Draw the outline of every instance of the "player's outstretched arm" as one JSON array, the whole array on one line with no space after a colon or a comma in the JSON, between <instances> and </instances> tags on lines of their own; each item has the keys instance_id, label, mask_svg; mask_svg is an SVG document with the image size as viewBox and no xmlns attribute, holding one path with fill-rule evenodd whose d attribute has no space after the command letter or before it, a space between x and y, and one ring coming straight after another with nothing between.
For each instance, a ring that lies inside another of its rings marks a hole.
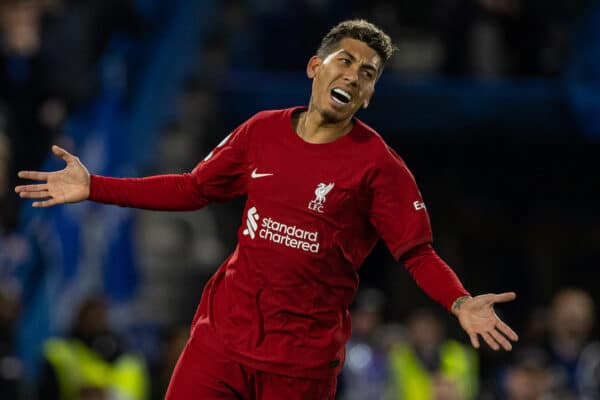
<instances>
[{"instance_id":1,"label":"player's outstretched arm","mask_svg":"<svg viewBox=\"0 0 600 400\"><path fill-rule=\"evenodd\" d=\"M32 203L33 207L48 207L60 204L69 203L75 203L88 199L90 192L90 174L84 165L80 162L79 158L71 154L58 146L54 145L51 149L55 155L63 159L66 163L66 167L59 171L49 172L27 171L21 171L17 174L20 178L38 181L42 183L16 186L15 190L21 198L34 199L41 199Z\"/></svg>"},{"instance_id":2,"label":"player's outstretched arm","mask_svg":"<svg viewBox=\"0 0 600 400\"><path fill-rule=\"evenodd\" d=\"M497 316L494 310L494 304L512 301L517 297L513 291L500 294L486 294L473 297L465 296L458 298L453 304L451 309L454 315L456 315L462 327L466 332L470 338L471 344L476 348L480 348L479 335L493 350L500 350L500 348L509 351L512 349L511 341L518 341L518 335L505 323Z\"/></svg>"}]
</instances>

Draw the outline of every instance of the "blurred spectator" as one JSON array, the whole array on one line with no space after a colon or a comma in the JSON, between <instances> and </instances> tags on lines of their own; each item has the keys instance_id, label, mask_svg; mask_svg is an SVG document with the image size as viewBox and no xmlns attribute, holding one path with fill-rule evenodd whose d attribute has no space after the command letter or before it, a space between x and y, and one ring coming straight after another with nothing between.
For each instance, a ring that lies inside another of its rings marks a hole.
<instances>
[{"instance_id":1,"label":"blurred spectator","mask_svg":"<svg viewBox=\"0 0 600 400\"><path fill-rule=\"evenodd\" d=\"M8 136L4 132L3 125L4 121L0 110L0 238L6 233L12 231L16 224L16 216L14 200L15 198L9 188L13 186L13 178L11 166L11 148ZM2 261L2 256L0 253L0 264Z\"/></svg>"},{"instance_id":2,"label":"blurred spectator","mask_svg":"<svg viewBox=\"0 0 600 400\"><path fill-rule=\"evenodd\" d=\"M51 125L51 121L44 121L43 109L53 100L45 82L47 71L41 56L42 41L41 6L36 0L8 0L0 3L0 99L7 106L6 113L10 128L7 132L12 142L14 168L17 170L26 165L39 167L47 152L56 126Z\"/></svg>"},{"instance_id":3,"label":"blurred spectator","mask_svg":"<svg viewBox=\"0 0 600 400\"><path fill-rule=\"evenodd\" d=\"M478 365L476 353L469 347L446 337L442 320L432 310L422 309L415 312L409 317L407 325L407 340L399 343L391 349L390 354L394 391L393 399L404 400L431 400L454 399L459 400L474 399L478 393Z\"/></svg>"},{"instance_id":4,"label":"blurred spectator","mask_svg":"<svg viewBox=\"0 0 600 400\"><path fill-rule=\"evenodd\" d=\"M476 1L454 0L407 2L392 2L384 0L370 2L370 16L390 32L399 49L398 53L392 62L391 68L401 74L431 75L443 72L455 75L489 78L526 75L543 76L557 75L560 71L567 48L568 31L576 16L582 12L590 0L559 0L550 2L542 0L480 0Z\"/></svg>"},{"instance_id":5,"label":"blurred spectator","mask_svg":"<svg viewBox=\"0 0 600 400\"><path fill-rule=\"evenodd\" d=\"M11 166L11 148L9 140L3 131L3 124L1 110L0 111L0 292L4 288L10 287L12 293L19 293L21 289L16 280L18 265L21 265L30 255L30 248L27 241L23 235L15 231L17 220L15 197L10 188L12 185Z\"/></svg>"},{"instance_id":6,"label":"blurred spectator","mask_svg":"<svg viewBox=\"0 0 600 400\"><path fill-rule=\"evenodd\" d=\"M377 289L362 289L357 296L352 314L352 335L346 346L346 358L340 379L339 392L338 398L345 400L379 400L385 398L388 385L388 361L380 343L376 340L378 332L381 327L384 300L382 292Z\"/></svg>"},{"instance_id":7,"label":"blurred spectator","mask_svg":"<svg viewBox=\"0 0 600 400\"><path fill-rule=\"evenodd\" d=\"M45 82L50 93L63 100L69 109L76 109L86 104L98 94L101 82L99 64L100 59L116 33L135 34L140 32L140 24L130 0L38 0L43 13L41 20L43 36L41 54L45 67Z\"/></svg>"},{"instance_id":8,"label":"blurred spectator","mask_svg":"<svg viewBox=\"0 0 600 400\"><path fill-rule=\"evenodd\" d=\"M499 395L498 399L515 400L528 400L553 399L550 392L551 384L551 376L549 368L549 359L543 350L532 348L525 348L515 351L513 360L505 372L503 382L503 394Z\"/></svg>"},{"instance_id":9,"label":"blurred spectator","mask_svg":"<svg viewBox=\"0 0 600 400\"><path fill-rule=\"evenodd\" d=\"M188 325L185 325L176 325L170 328L163 339L161 346L160 354L158 362L153 370L152 377L152 394L151 398L154 400L163 400L173 371L180 355L189 337L190 329Z\"/></svg>"},{"instance_id":10,"label":"blurred spectator","mask_svg":"<svg viewBox=\"0 0 600 400\"><path fill-rule=\"evenodd\" d=\"M18 318L20 310L20 304L18 291L10 282L0 280L0 399L18 399L22 398L22 386L24 374L23 365L16 355L15 342L15 324Z\"/></svg>"},{"instance_id":11,"label":"blurred spectator","mask_svg":"<svg viewBox=\"0 0 600 400\"><path fill-rule=\"evenodd\" d=\"M497 32L500 50L505 52L505 73L512 75L537 75L547 76L556 75L561 71L567 50L568 38L568 32L576 17L586 8L590 1L586 0L561 0L550 2L539 0L479 0L483 12L481 20L491 24Z\"/></svg>"},{"instance_id":12,"label":"blurred spectator","mask_svg":"<svg viewBox=\"0 0 600 400\"><path fill-rule=\"evenodd\" d=\"M229 66L234 68L243 65L257 65L260 59L257 53L257 44L256 31L252 29L251 22L252 15L247 1L236 0L223 1L222 18L223 23L218 27L219 31L226 31L227 39L227 46L229 54Z\"/></svg>"},{"instance_id":13,"label":"blurred spectator","mask_svg":"<svg viewBox=\"0 0 600 400\"><path fill-rule=\"evenodd\" d=\"M269 0L251 0L254 5L257 33L257 42L262 63L258 67L267 70L295 70L300 66L306 65L307 57L315 52L319 46L322 35L343 19L355 16L358 2L354 0L289 0L284 2ZM302 34L298 35L296 30L289 27L298 27L299 20L307 29L303 29ZM292 42L294 47L289 47Z\"/></svg>"},{"instance_id":14,"label":"blurred spectator","mask_svg":"<svg viewBox=\"0 0 600 400\"><path fill-rule=\"evenodd\" d=\"M391 70L403 76L425 76L439 73L445 58L445 52L443 46L441 27L445 25L445 19L448 12L445 2L433 0L424 0L417 2L392 2L384 0L375 0L370 3L367 13L370 17L390 33L398 49L389 66Z\"/></svg>"},{"instance_id":15,"label":"blurred spectator","mask_svg":"<svg viewBox=\"0 0 600 400\"><path fill-rule=\"evenodd\" d=\"M567 288L559 291L554 297L548 314L549 320L547 344L551 360L553 391L560 399L576 398L581 399L600 399L600 342L593 342L591 336L595 321L595 307L591 296L583 290L575 288Z\"/></svg>"},{"instance_id":16,"label":"blurred spectator","mask_svg":"<svg viewBox=\"0 0 600 400\"><path fill-rule=\"evenodd\" d=\"M115 32L129 32L138 30L132 7L129 0L5 0L0 3L0 98L7 107L6 113L11 128L7 133L12 141L14 170L38 168L46 157L51 144L60 132L68 111L78 109L88 104L99 92L100 85L99 60Z\"/></svg>"},{"instance_id":17,"label":"blurred spectator","mask_svg":"<svg viewBox=\"0 0 600 400\"><path fill-rule=\"evenodd\" d=\"M91 297L84 302L75 321L71 335L66 338L50 338L44 345L44 365L39 388L39 398L46 400L95 400L114 399L143 400L149 397L149 379L144 361L136 355L126 351L120 338L109 328L107 304L103 298Z\"/></svg>"},{"instance_id":18,"label":"blurred spectator","mask_svg":"<svg viewBox=\"0 0 600 400\"><path fill-rule=\"evenodd\" d=\"M10 143L3 131L2 115L0 113L0 399L22 399L22 384L25 374L23 362L16 354L16 323L21 313L21 287L16 278L17 267L28 255L29 247L24 237L14 232L16 221L16 213L12 199L12 193L9 189L11 185L10 168Z\"/></svg>"}]
</instances>

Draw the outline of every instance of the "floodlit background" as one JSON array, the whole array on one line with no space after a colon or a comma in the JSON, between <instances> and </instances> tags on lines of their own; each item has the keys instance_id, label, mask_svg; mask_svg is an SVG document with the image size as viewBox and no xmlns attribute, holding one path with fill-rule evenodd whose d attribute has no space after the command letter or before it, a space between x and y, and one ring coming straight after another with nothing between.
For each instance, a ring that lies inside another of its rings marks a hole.
<instances>
[{"instance_id":1,"label":"floodlit background","mask_svg":"<svg viewBox=\"0 0 600 400\"><path fill-rule=\"evenodd\" d=\"M50 144L57 143L76 153L92 173L114 176L139 176L190 171L227 133L259 110L307 104L311 90L304 68L323 36L336 22L353 17L367 18L389 32L398 50L378 83L372 104L356 116L375 128L404 159L417 179L431 216L437 252L454 268L472 294L516 290L518 299L497 311L523 338L512 354L499 354L487 349L472 353L455 319L423 295L381 243L361 270L361 290L353 308L355 332L339 387L339 399L600 399L600 347L596 319L600 298L600 181L600 4L590 0L305 0L222 0L1 0L0 11L0 399L52 399L62 383L55 368L49 337L78 338L98 351L105 373L84 374L76 399L108 399L110 393L135 399L161 399L174 363L183 343L204 283L234 247L244 199L191 213L148 212L87 203L40 210L15 197L16 170L62 168L62 161L49 157ZM125 385L117 382L118 359L135 353L139 376Z\"/></svg>"}]
</instances>

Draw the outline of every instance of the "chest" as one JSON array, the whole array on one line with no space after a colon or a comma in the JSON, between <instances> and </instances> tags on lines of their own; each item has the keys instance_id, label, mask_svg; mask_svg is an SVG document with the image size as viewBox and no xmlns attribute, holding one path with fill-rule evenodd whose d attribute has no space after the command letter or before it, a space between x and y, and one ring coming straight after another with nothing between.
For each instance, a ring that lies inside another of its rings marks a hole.
<instances>
[{"instance_id":1,"label":"chest","mask_svg":"<svg viewBox=\"0 0 600 400\"><path fill-rule=\"evenodd\" d=\"M251 201L298 212L308 216L312 215L319 218L334 218L360 213L360 188L362 176L361 166L356 163L351 155L340 153L323 154L319 152L297 151L293 147L280 143L266 144L251 152L248 165L248 197Z\"/></svg>"}]
</instances>

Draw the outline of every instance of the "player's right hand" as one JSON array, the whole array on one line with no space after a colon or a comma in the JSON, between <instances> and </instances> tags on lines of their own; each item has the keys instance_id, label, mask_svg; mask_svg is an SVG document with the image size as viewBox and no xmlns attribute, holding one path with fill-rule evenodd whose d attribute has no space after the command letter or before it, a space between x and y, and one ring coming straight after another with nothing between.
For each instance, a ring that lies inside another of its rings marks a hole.
<instances>
[{"instance_id":1,"label":"player's right hand","mask_svg":"<svg viewBox=\"0 0 600 400\"><path fill-rule=\"evenodd\" d=\"M66 163L66 167L59 171L49 172L27 171L21 171L17 174L19 178L41 181L43 183L16 186L15 190L21 198L34 199L44 199L42 200L33 202L33 207L48 207L60 204L69 203L75 203L88 199L90 192L90 174L84 165L80 162L79 158L71 154L58 146L54 145L51 150L55 155L62 158Z\"/></svg>"}]
</instances>

